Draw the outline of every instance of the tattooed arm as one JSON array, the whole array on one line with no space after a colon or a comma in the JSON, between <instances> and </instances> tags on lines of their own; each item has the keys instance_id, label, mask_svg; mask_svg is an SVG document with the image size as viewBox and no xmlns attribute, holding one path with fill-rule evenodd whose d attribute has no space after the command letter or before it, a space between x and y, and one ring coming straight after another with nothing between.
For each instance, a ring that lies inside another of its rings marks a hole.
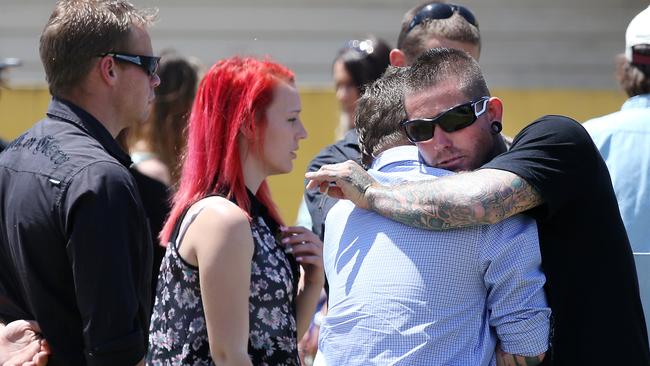
<instances>
[{"instance_id":1,"label":"tattooed arm","mask_svg":"<svg viewBox=\"0 0 650 366\"><path fill-rule=\"evenodd\" d=\"M503 351L497 346L496 353L496 360L497 366L535 366L540 364L544 359L545 353L535 356L523 356L510 354Z\"/></svg>"},{"instance_id":2,"label":"tattooed arm","mask_svg":"<svg viewBox=\"0 0 650 366\"><path fill-rule=\"evenodd\" d=\"M354 202L357 206L375 211L382 215L410 226L432 230L442 230L484 224L492 224L543 203L541 197L525 180L510 172L493 169L485 169L429 180L407 183L391 187L378 184L356 163L349 161L344 163L324 166L317 172L307 173L306 177L312 180L306 188L314 188L320 186L322 192L330 181L337 185L327 191L332 197L348 199Z\"/></svg>"}]
</instances>

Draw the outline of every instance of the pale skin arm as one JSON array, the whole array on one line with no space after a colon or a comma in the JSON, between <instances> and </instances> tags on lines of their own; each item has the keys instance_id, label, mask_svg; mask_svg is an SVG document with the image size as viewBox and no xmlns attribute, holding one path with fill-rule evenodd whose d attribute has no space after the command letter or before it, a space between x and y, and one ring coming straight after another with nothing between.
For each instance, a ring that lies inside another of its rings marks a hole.
<instances>
[{"instance_id":1,"label":"pale skin arm","mask_svg":"<svg viewBox=\"0 0 650 366\"><path fill-rule=\"evenodd\" d=\"M290 227L286 228L281 228L283 235L283 244L290 247L293 254L301 265L301 275L298 292L296 300L297 334L297 339L301 339L309 327L313 316L325 281L324 277L322 251L323 253L323 243L314 233L303 227Z\"/></svg>"},{"instance_id":2,"label":"pale skin arm","mask_svg":"<svg viewBox=\"0 0 650 366\"><path fill-rule=\"evenodd\" d=\"M249 333L249 303L251 260L253 253L253 241L250 225L247 218L241 209L223 198L214 197L209 205L201 211L189 228L180 247L181 256L193 264L198 264L201 288L201 292L212 359L217 365L238 366L252 366L247 348Z\"/></svg>"},{"instance_id":3,"label":"pale skin arm","mask_svg":"<svg viewBox=\"0 0 650 366\"><path fill-rule=\"evenodd\" d=\"M0 365L5 366L43 366L47 364L48 356L50 352L49 347L45 341L40 337L40 329L37 323L33 321L19 320L6 324L0 323Z\"/></svg>"},{"instance_id":4,"label":"pale skin arm","mask_svg":"<svg viewBox=\"0 0 650 366\"><path fill-rule=\"evenodd\" d=\"M485 169L429 180L407 183L394 186L384 186L379 184L359 165L350 160L340 164L326 165L316 172L306 173L306 178L311 179L306 188L313 189L319 186L323 193L330 181L337 186L327 189L329 196L351 200L356 206L374 211L384 216L413 227L431 230L440 230L494 223L542 204L541 196L525 180L510 172L493 169Z\"/></svg>"}]
</instances>

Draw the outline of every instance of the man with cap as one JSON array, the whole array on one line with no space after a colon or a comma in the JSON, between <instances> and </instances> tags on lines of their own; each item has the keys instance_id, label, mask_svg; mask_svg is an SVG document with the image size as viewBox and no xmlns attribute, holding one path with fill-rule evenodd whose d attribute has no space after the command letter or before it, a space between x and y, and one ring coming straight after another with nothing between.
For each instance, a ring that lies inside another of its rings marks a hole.
<instances>
[{"instance_id":1,"label":"man with cap","mask_svg":"<svg viewBox=\"0 0 650 366\"><path fill-rule=\"evenodd\" d=\"M646 325L650 317L650 282L646 283L648 263L642 262L650 257L650 172L650 6L633 18L627 29L625 53L617 56L616 75L619 84L628 96L620 111L587 121L584 125L603 157L609 170L621 214L637 264L637 269L646 318ZM644 290L649 292L644 296Z\"/></svg>"}]
</instances>

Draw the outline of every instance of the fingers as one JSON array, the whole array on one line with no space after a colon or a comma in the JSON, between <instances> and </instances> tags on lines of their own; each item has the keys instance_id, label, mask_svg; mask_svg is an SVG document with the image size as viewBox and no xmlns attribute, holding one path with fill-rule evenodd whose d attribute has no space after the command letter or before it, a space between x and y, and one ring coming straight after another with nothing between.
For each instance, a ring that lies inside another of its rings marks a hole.
<instances>
[{"instance_id":1,"label":"fingers","mask_svg":"<svg viewBox=\"0 0 650 366\"><path fill-rule=\"evenodd\" d=\"M51 354L51 348L49 344L46 339L41 339L40 343L41 345L41 352L43 352L47 354Z\"/></svg>"},{"instance_id":2,"label":"fingers","mask_svg":"<svg viewBox=\"0 0 650 366\"><path fill-rule=\"evenodd\" d=\"M290 227L280 227L283 234L282 242L285 246L285 252L292 253L298 262L305 264L311 264L322 268L322 260L323 242L312 232L304 227L292 226Z\"/></svg>"},{"instance_id":3,"label":"fingers","mask_svg":"<svg viewBox=\"0 0 650 366\"><path fill-rule=\"evenodd\" d=\"M35 365L33 361L35 357L40 351L40 341L34 341L29 344L13 354L10 359L5 361L4 365L14 365L18 366L31 365Z\"/></svg>"},{"instance_id":4,"label":"fingers","mask_svg":"<svg viewBox=\"0 0 650 366\"><path fill-rule=\"evenodd\" d=\"M38 323L34 320L25 320L25 321L30 329L31 328L35 333L39 333L40 334L42 332Z\"/></svg>"},{"instance_id":5,"label":"fingers","mask_svg":"<svg viewBox=\"0 0 650 366\"><path fill-rule=\"evenodd\" d=\"M315 243L306 242L304 243L300 243L294 244L290 247L292 252L296 257L300 257L310 255L322 256L322 246Z\"/></svg>"},{"instance_id":6,"label":"fingers","mask_svg":"<svg viewBox=\"0 0 650 366\"><path fill-rule=\"evenodd\" d=\"M299 256L301 257L296 256L296 260L302 264L308 264L312 265L316 267L322 267L322 257L318 256Z\"/></svg>"},{"instance_id":7,"label":"fingers","mask_svg":"<svg viewBox=\"0 0 650 366\"><path fill-rule=\"evenodd\" d=\"M309 241L321 241L314 233L304 227L294 226L289 227L281 227L280 229L282 232L283 239L282 241L284 244L297 243Z\"/></svg>"},{"instance_id":8,"label":"fingers","mask_svg":"<svg viewBox=\"0 0 650 366\"><path fill-rule=\"evenodd\" d=\"M326 188L329 183L336 183L340 180L349 175L355 163L349 160L343 163L323 165L318 171L312 172L307 172L304 177L311 180L310 181L305 188L312 189L319 187L321 192L325 192Z\"/></svg>"},{"instance_id":9,"label":"fingers","mask_svg":"<svg viewBox=\"0 0 650 366\"><path fill-rule=\"evenodd\" d=\"M45 366L47 363L49 355L49 352L39 352L38 354L34 356L32 362L34 366Z\"/></svg>"}]
</instances>

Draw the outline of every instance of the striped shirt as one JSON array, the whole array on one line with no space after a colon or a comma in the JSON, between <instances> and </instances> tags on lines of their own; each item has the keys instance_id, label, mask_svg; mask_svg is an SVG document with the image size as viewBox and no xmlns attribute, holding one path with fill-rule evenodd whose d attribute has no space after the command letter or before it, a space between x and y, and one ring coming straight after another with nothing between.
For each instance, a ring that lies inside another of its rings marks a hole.
<instances>
[{"instance_id":1,"label":"striped shirt","mask_svg":"<svg viewBox=\"0 0 650 366\"><path fill-rule=\"evenodd\" d=\"M328 313L321 326L319 345L328 365L495 365L495 348L498 340L502 349L508 353L532 356L545 352L548 347L550 310L547 305L543 289L545 278L542 272L536 225L532 219L516 216L494 225L444 231L428 231L409 227L354 206L350 201L340 201L328 214L325 227L324 265L330 288ZM407 180L429 179L451 173L421 165L414 145L388 149L374 161L370 174L382 184L393 184Z\"/></svg>"}]
</instances>

